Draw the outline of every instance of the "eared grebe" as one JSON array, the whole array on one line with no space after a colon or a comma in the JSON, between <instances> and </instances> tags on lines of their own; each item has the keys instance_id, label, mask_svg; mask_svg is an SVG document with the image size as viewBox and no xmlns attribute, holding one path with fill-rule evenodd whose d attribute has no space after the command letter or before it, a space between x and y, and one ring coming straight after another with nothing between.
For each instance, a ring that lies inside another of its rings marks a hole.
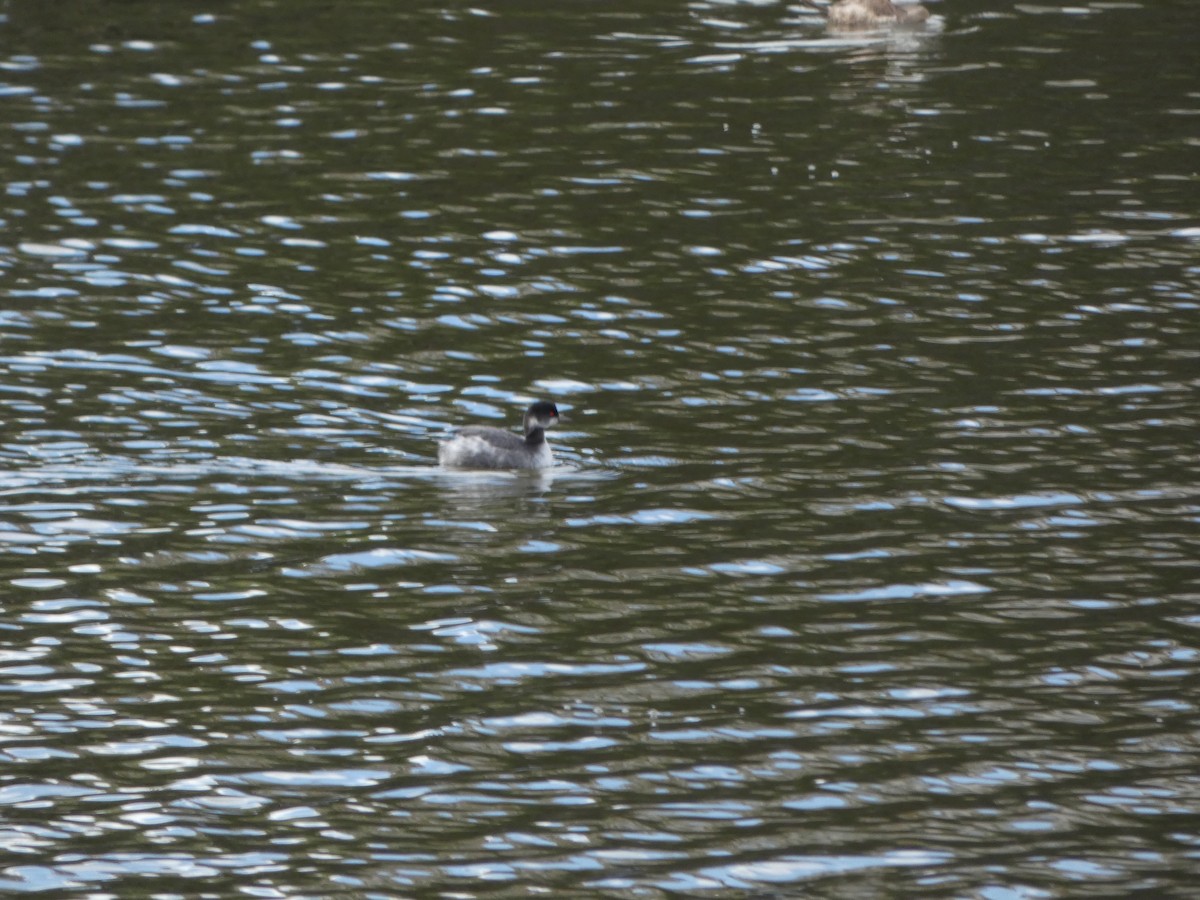
<instances>
[{"instance_id":1,"label":"eared grebe","mask_svg":"<svg viewBox=\"0 0 1200 900\"><path fill-rule=\"evenodd\" d=\"M524 414L524 437L498 428L474 426L460 429L455 436L439 445L438 460L442 466L456 468L498 469L540 469L549 467L554 463L551 449L545 438L545 429L557 423L560 417L555 404L547 401L540 401L532 404Z\"/></svg>"},{"instance_id":2,"label":"eared grebe","mask_svg":"<svg viewBox=\"0 0 1200 900\"><path fill-rule=\"evenodd\" d=\"M917 25L929 19L929 12L925 7L918 5L898 5L888 0L837 0L822 9L830 27L844 29L867 29L882 28L891 25ZM816 8L821 8L812 0L803 0L805 5Z\"/></svg>"}]
</instances>

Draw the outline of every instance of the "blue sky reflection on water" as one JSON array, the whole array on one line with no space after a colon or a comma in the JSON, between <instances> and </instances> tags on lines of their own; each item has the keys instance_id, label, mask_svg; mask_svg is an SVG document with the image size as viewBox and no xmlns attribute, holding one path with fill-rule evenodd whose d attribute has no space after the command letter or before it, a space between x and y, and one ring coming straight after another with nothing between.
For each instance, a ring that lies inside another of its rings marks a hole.
<instances>
[{"instance_id":1,"label":"blue sky reflection on water","mask_svg":"<svg viewBox=\"0 0 1200 900\"><path fill-rule=\"evenodd\" d=\"M975 0L931 2L935 26L914 33L829 34L812 10L776 3L448 8L378 3L191 9L68 2L6 8L0 91L7 113L0 275L0 579L0 759L0 889L33 893L523 896L530 891L627 897L711 894L1074 896L1187 893L1197 867L1195 550L1198 222L1184 187L1194 179L1194 6L1183 2L996 8ZM549 395L567 412L549 473L439 471L435 443L460 423L516 428L524 405Z\"/></svg>"}]
</instances>

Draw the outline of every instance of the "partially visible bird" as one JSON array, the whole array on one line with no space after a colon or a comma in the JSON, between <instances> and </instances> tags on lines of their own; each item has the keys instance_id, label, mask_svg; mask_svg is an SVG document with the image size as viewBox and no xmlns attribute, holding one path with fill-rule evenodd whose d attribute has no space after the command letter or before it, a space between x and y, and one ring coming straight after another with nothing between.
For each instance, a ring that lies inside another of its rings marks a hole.
<instances>
[{"instance_id":1,"label":"partially visible bird","mask_svg":"<svg viewBox=\"0 0 1200 900\"><path fill-rule=\"evenodd\" d=\"M926 8L917 4L898 5L888 0L838 0L825 6L810 0L800 0L803 4L822 12L831 27L842 29L862 29L881 28L891 25L917 25L927 20L930 14Z\"/></svg>"}]
</instances>

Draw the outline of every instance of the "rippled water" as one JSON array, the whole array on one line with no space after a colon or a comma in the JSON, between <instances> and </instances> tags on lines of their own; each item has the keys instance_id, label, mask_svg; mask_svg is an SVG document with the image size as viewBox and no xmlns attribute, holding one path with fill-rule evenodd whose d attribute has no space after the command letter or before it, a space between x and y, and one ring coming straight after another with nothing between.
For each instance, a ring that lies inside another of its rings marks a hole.
<instances>
[{"instance_id":1,"label":"rippled water","mask_svg":"<svg viewBox=\"0 0 1200 900\"><path fill-rule=\"evenodd\" d=\"M960 896L1002 898L1187 895L1200 873L1198 414L1200 262L1193 4L1182 0L1075 4L931 3L936 21L921 33L829 35L810 11L775 3L434 6L382 3L58 3L5 5L0 16L4 187L0 244L0 671L0 890L98 896ZM512 425L534 396L553 396L572 418L555 436L560 466L544 475L439 472L435 444L455 422Z\"/></svg>"}]
</instances>

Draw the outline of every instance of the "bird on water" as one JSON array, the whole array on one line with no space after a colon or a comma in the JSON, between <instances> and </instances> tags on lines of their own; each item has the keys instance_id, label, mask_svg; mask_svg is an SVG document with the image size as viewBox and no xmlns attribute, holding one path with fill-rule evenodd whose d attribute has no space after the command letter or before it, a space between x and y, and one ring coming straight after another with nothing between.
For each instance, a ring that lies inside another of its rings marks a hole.
<instances>
[{"instance_id":1,"label":"bird on water","mask_svg":"<svg viewBox=\"0 0 1200 900\"><path fill-rule=\"evenodd\" d=\"M523 421L524 436L498 428L483 426L473 426L462 428L451 438L440 443L438 450L439 465L449 468L472 469L543 469L553 465L553 454L544 434L546 429L558 423L560 418L556 405L549 401L538 401L529 406L525 413Z\"/></svg>"},{"instance_id":2,"label":"bird on water","mask_svg":"<svg viewBox=\"0 0 1200 900\"><path fill-rule=\"evenodd\" d=\"M930 14L926 8L917 4L899 5L887 0L838 0L825 6L820 5L813 0L802 0L803 4L821 11L831 27L843 29L861 29L882 28L891 25L917 25L927 20Z\"/></svg>"}]
</instances>

